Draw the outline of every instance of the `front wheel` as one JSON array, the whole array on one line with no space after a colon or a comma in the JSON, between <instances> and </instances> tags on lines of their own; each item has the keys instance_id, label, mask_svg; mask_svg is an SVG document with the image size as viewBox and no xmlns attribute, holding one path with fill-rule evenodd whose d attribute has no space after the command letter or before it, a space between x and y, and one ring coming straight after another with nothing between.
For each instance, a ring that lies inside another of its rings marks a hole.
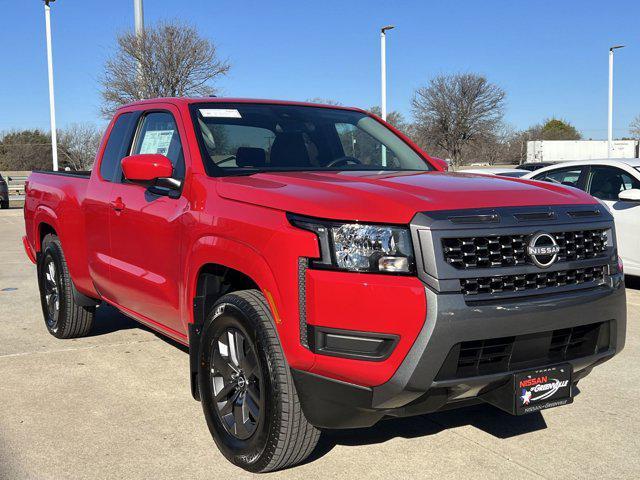
<instances>
[{"instance_id":1,"label":"front wheel","mask_svg":"<svg viewBox=\"0 0 640 480\"><path fill-rule=\"evenodd\" d=\"M321 433L307 421L301 409L295 387L279 341L269 308L262 294L256 290L246 290L224 295L216 303L204 329L198 379L204 413L213 438L221 451L229 461L250 472L267 472L292 466L301 462L313 451Z\"/></svg>"}]
</instances>

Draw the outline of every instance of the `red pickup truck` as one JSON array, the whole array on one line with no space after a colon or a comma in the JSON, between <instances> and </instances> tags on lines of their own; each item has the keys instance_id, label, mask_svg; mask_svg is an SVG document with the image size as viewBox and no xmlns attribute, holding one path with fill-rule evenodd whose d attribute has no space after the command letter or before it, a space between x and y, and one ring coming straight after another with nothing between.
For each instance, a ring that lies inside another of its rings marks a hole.
<instances>
[{"instance_id":1,"label":"red pickup truck","mask_svg":"<svg viewBox=\"0 0 640 480\"><path fill-rule=\"evenodd\" d=\"M366 427L386 417L411 416L484 401L516 415L573 402L577 381L624 348L626 312L622 265L617 256L614 224L609 211L586 193L562 185L480 175L449 173L401 133L377 117L359 109L275 101L208 98L202 99L160 99L139 102L120 108L108 128L91 173L34 172L26 182L24 247L37 268L45 325L59 339L89 334L97 306L104 302L190 348L192 395L201 401L208 426L220 450L232 462L250 471L261 472L283 468L303 461L316 446L321 428Z\"/></svg>"}]
</instances>

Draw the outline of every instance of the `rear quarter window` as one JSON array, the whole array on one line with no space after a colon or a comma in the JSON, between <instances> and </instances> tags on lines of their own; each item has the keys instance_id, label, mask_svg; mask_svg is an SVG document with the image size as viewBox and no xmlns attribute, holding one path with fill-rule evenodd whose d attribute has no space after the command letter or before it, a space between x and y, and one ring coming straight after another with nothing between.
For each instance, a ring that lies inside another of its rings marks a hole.
<instances>
[{"instance_id":1,"label":"rear quarter window","mask_svg":"<svg viewBox=\"0 0 640 480\"><path fill-rule=\"evenodd\" d=\"M114 182L114 175L118 167L120 160L126 156L128 147L130 140L130 124L132 117L132 113L124 113L117 118L111 131L105 147L100 166L100 175L106 181Z\"/></svg>"}]
</instances>

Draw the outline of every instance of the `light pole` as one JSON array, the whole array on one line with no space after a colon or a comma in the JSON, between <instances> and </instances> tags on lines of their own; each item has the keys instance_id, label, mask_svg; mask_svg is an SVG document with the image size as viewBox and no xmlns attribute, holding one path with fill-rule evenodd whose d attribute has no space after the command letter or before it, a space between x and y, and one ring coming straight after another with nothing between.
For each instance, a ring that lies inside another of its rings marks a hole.
<instances>
[{"instance_id":1,"label":"light pole","mask_svg":"<svg viewBox=\"0 0 640 480\"><path fill-rule=\"evenodd\" d=\"M137 39L139 43L144 32L144 19L143 0L133 0L134 4L134 15L135 33ZM138 90L139 98L144 98L144 95L142 87L142 64L140 60L138 60L136 65L137 73L136 77L138 85ZM141 48L142 44L138 44L138 48Z\"/></svg>"},{"instance_id":2,"label":"light pole","mask_svg":"<svg viewBox=\"0 0 640 480\"><path fill-rule=\"evenodd\" d=\"M396 28L392 25L388 25L381 28L380 32L381 62L381 118L386 121L386 50L386 31ZM383 144L382 149L382 166L386 166L386 148Z\"/></svg>"},{"instance_id":3,"label":"light pole","mask_svg":"<svg viewBox=\"0 0 640 480\"><path fill-rule=\"evenodd\" d=\"M56 126L54 92L53 67L51 33L50 14L50 4L56 0L44 0L47 50L48 72L49 89L50 109L51 139L52 145L53 172L58 170L57 145L57 139Z\"/></svg>"},{"instance_id":4,"label":"light pole","mask_svg":"<svg viewBox=\"0 0 640 480\"><path fill-rule=\"evenodd\" d=\"M134 9L135 27L135 31L136 35L142 35L144 28L144 17L143 4L143 0L134 0Z\"/></svg>"},{"instance_id":5,"label":"light pole","mask_svg":"<svg viewBox=\"0 0 640 480\"><path fill-rule=\"evenodd\" d=\"M614 50L624 48L624 45L618 45L610 47L609 52L609 78L608 101L608 158L612 158L613 136L613 72Z\"/></svg>"}]
</instances>

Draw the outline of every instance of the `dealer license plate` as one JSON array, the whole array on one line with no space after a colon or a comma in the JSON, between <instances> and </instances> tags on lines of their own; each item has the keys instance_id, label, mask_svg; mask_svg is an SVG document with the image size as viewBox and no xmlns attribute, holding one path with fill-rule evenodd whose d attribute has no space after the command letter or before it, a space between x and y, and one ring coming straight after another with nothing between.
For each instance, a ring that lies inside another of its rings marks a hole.
<instances>
[{"instance_id":1,"label":"dealer license plate","mask_svg":"<svg viewBox=\"0 0 640 480\"><path fill-rule=\"evenodd\" d=\"M521 415L572 403L572 384L571 380L572 370L571 365L564 364L555 366L518 373L514 375L515 411L517 415Z\"/></svg>"}]
</instances>

